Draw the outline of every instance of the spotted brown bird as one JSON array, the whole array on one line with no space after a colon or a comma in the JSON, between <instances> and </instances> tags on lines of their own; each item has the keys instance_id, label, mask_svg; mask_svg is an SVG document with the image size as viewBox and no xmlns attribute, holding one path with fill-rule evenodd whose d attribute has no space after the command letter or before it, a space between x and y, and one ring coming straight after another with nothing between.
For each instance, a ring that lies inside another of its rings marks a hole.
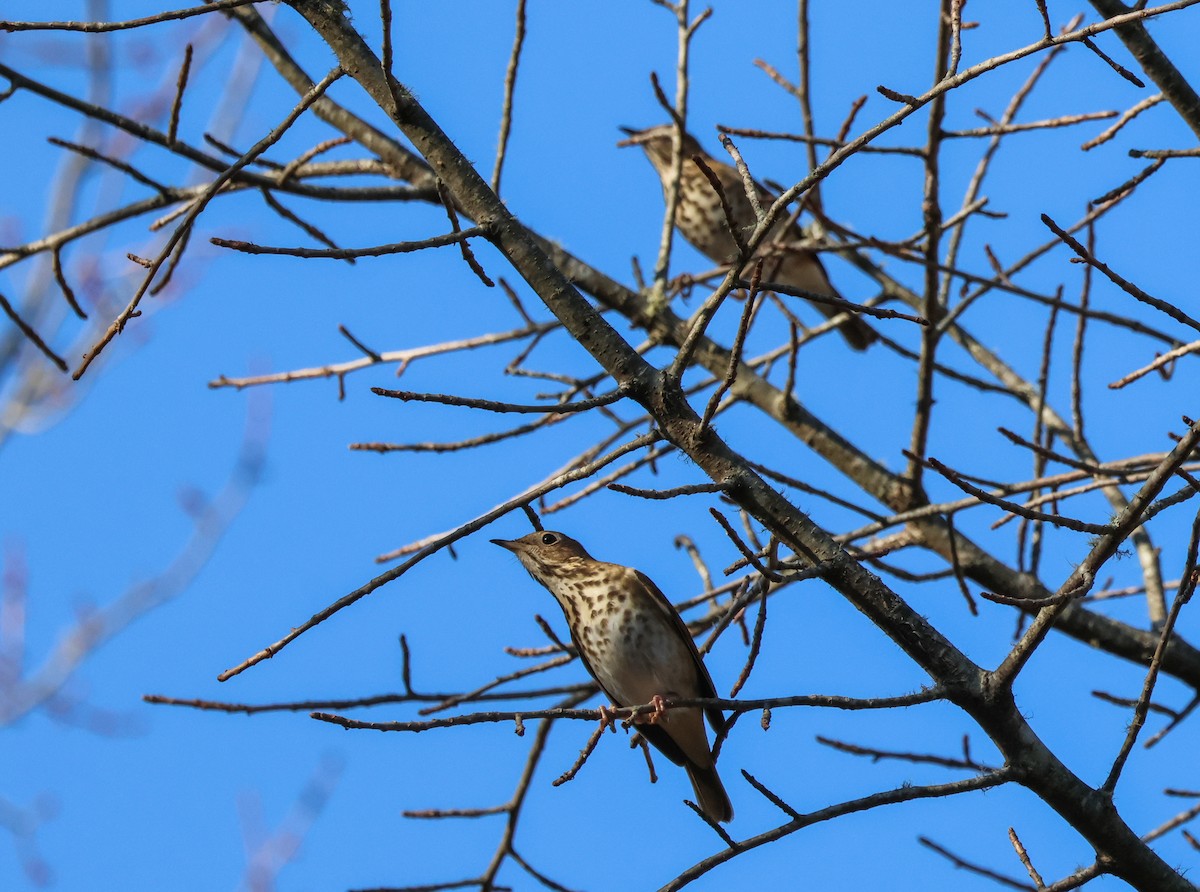
<instances>
[{"instance_id":1,"label":"spotted brown bird","mask_svg":"<svg viewBox=\"0 0 1200 892\"><path fill-rule=\"evenodd\" d=\"M683 161L679 184L675 225L686 240L709 259L722 265L738 260L738 247L731 233L717 191L692 158L699 158L718 179L730 210L730 217L744 239L751 234L758 222L738 168L709 156L693 137L684 132L681 147ZM754 256L764 258L762 282L775 282L819 295L840 299L816 253L796 246L805 238L799 227L781 215ZM673 125L667 124L639 131L621 128L629 137L617 145L640 145L661 179L665 196L671 176ZM838 324L838 330L853 349L863 350L877 339L877 333L857 315L851 314ZM777 197L759 183L753 182L759 204L765 210ZM814 306L828 318L846 314L844 310L833 305L813 302Z\"/></svg>"},{"instance_id":2,"label":"spotted brown bird","mask_svg":"<svg viewBox=\"0 0 1200 892\"><path fill-rule=\"evenodd\" d=\"M664 595L648 577L635 569L593 559L580 543L557 531L536 531L516 540L490 540L514 553L532 577L550 591L564 612L573 642L584 665L606 695L619 706L661 705L662 699L716 698L714 684L682 619ZM699 707L671 707L637 726L645 738L672 761L685 767L701 809L711 820L725 822L733 818L732 806L716 770ZM708 708L704 710L715 731L723 727L724 717L720 709Z\"/></svg>"}]
</instances>

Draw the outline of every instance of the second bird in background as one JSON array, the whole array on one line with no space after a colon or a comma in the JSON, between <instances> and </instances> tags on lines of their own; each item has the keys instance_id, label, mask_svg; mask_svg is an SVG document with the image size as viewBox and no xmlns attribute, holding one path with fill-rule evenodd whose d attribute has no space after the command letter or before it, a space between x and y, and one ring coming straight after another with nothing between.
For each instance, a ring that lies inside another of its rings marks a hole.
<instances>
[{"instance_id":1,"label":"second bird in background","mask_svg":"<svg viewBox=\"0 0 1200 892\"><path fill-rule=\"evenodd\" d=\"M682 139L682 165L675 222L677 229L689 243L712 261L723 264L737 260L738 248L729 229L719 196L709 180L691 159L698 156L719 180L734 224L747 237L757 225L757 219L737 168L709 156L694 138L684 132ZM829 279L819 258L814 252L797 246L805 237L798 226L781 216L754 256L765 258L761 281L775 282L823 296L841 298ZM641 146L660 177L665 195L671 174L673 125L661 125L638 131L622 128L629 138L619 144ZM863 350L876 340L877 333L858 316L851 314L838 324L838 330L853 349ZM755 181L759 203L764 208L773 203L776 197ZM812 302L827 317L832 318L847 313L834 305Z\"/></svg>"}]
</instances>

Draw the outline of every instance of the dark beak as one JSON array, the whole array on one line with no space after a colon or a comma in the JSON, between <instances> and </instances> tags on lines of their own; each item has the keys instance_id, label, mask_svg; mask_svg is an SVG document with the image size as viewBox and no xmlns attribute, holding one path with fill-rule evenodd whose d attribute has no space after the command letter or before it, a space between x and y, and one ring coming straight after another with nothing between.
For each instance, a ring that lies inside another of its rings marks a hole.
<instances>
[{"instance_id":1,"label":"dark beak","mask_svg":"<svg viewBox=\"0 0 1200 892\"><path fill-rule=\"evenodd\" d=\"M490 539L491 542L510 551L516 551L518 548L518 543L512 540L494 539Z\"/></svg>"},{"instance_id":2,"label":"dark beak","mask_svg":"<svg viewBox=\"0 0 1200 892\"><path fill-rule=\"evenodd\" d=\"M632 128L622 126L617 128L629 138L621 140L616 144L619 147L625 147L640 144L636 137L642 132Z\"/></svg>"}]
</instances>

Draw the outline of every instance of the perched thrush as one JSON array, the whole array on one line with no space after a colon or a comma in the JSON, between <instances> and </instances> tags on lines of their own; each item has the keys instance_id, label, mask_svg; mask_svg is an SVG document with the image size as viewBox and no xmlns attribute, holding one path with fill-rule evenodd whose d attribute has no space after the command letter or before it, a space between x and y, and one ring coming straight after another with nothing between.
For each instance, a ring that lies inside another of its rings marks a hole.
<instances>
[{"instance_id":1,"label":"perched thrush","mask_svg":"<svg viewBox=\"0 0 1200 892\"><path fill-rule=\"evenodd\" d=\"M679 184L675 225L685 239L709 259L722 265L737 260L738 248L730 231L718 194L707 177L692 159L698 157L718 179L730 210L730 218L743 237L748 237L758 221L737 168L707 155L694 138L685 133L682 142L682 168ZM828 297L840 298L817 255L811 251L796 246L805 238L798 226L780 217L754 256L764 258L762 281L779 283ZM671 173L673 125L661 125L640 131L622 128L630 137L618 145L640 145L661 179L665 194ZM849 315L837 327L852 349L863 350L877 339L875 331L857 315ZM765 208L774 202L775 196L759 183L754 182L760 206ZM844 314L844 310L832 305L813 302L815 307L829 318Z\"/></svg>"},{"instance_id":2,"label":"perched thrush","mask_svg":"<svg viewBox=\"0 0 1200 892\"><path fill-rule=\"evenodd\" d=\"M550 590L565 614L573 642L585 667L610 699L621 707L661 702L662 698L716 698L714 684L681 617L649 577L634 569L593 559L579 543L559 532L538 531L516 540L490 540L514 553L534 579ZM732 805L718 775L708 743L700 708L675 706L638 725L643 736L673 762L685 767L702 811L715 822L732 820ZM715 731L724 725L724 716L718 708L704 710Z\"/></svg>"}]
</instances>

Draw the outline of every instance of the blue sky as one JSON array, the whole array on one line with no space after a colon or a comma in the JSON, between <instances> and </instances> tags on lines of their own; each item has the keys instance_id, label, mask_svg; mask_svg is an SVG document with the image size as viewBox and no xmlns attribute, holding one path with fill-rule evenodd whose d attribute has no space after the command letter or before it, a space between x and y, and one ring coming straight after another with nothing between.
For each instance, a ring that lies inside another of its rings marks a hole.
<instances>
[{"instance_id":1,"label":"blue sky","mask_svg":"<svg viewBox=\"0 0 1200 892\"><path fill-rule=\"evenodd\" d=\"M399 633L411 643L418 690L466 690L522 665L503 648L543 644L535 612L563 628L553 603L489 537L522 535L528 524L513 514L344 611L270 660L222 685L215 677L380 571L374 556L462 522L518 492L587 447L606 423L584 417L538 436L449 456L349 452L353 441L458 440L505 424L467 411L381 401L371 385L530 402L543 383L500 376L513 347L414 364L398 382L390 368L349 376L344 401L331 380L246 392L207 388L213 378L355 359L339 324L379 351L417 346L520 325L503 293L482 288L453 249L345 263L240 256L206 245L208 235L292 245L309 241L246 193L213 202L171 293L155 300L73 390L70 405L7 438L0 456L0 533L6 570L28 566L27 666L35 667L79 614L162 572L188 541L190 491L214 495L233 465L252 398L269 403L270 439L262 480L194 583L96 652L70 681L68 697L86 704L58 718L41 711L1 730L0 797L23 808L45 804L35 843L60 888L237 889L245 883L247 843L280 828L313 775L337 781L295 860L279 872L278 889L313 890L427 883L476 875L501 835L500 818L427 823L402 818L401 809L494 806L511 795L529 742L505 727L475 727L413 735L344 732L295 712L250 718L143 705L143 693L251 702L366 696L400 689ZM502 197L534 229L628 284L631 256L652 268L661 220L661 190L640 152L616 148L620 127L660 123L648 72L670 83L675 41L671 16L649 2L533 3ZM815 827L717 868L693 888L989 888L916 844L924 834L960 854L1020 878L1005 833L1014 825L1048 882L1093 859L1087 845L1029 793L1010 787L948 801L911 803ZM552 789L592 730L581 723L556 727L518 831L517 849L537 868L572 889L654 888L721 846L679 802L690 793L683 774L659 758L660 783L647 786L642 759L609 736L574 782ZM889 715L778 709L769 733L745 716L719 763L738 815L731 832L746 837L782 820L737 774L744 767L804 812L901 784L955 780L962 772L844 756L814 742L816 734L880 748L958 754L965 733L981 762L996 760L988 741L953 707L932 704ZM1077 150L1107 123L1014 136L1001 150L984 191L1006 219L973 221L963 262L985 273L984 242L1009 262L1048 237L1038 215L1073 223L1086 203L1143 167L1126 150L1195 145L1170 109L1159 105L1100 150ZM396 72L479 168L490 172L512 27L511 3L396 4ZM760 665L743 696L810 693L882 696L915 690L928 679L833 590L810 582L773 600ZM935 5L858 1L813 4L815 112L820 133L833 134L856 96L870 96L853 133L894 111L875 85L918 94L931 79ZM798 131L796 104L752 64L759 57L794 76L794 5L720 3L693 45L692 131L715 153L714 123ZM1052 636L1018 685L1019 703L1039 734L1089 783L1101 782L1123 736L1129 713L1093 700L1093 687L1135 697L1144 671ZM695 573L673 537L692 535L717 569L735 558L701 498L660 504L604 493L552 519L602 558L639 567L677 600L699 591ZM801 354L800 398L892 468L901 468L915 392L911 365L877 349L860 358L829 337ZM1190 367L1113 393L1102 385L1153 358L1154 343L1094 325L1086 359L1089 434L1104 460L1169 449L1197 382ZM1099 228L1100 256L1148 291L1186 307L1193 284L1195 162L1172 161ZM184 43L196 40L200 67L187 97L180 135L199 144L242 39L196 20L113 37L116 106L163 125L140 101L160 81L170 85ZM75 138L79 120L20 93L4 103L2 245L42 234L45 197L63 156L45 137ZM1030 414L1014 402L944 385L930 453L964 470L1015 481L1029 475L1029 458L995 434L1000 424L1028 434ZM822 188L829 213L858 230L897 239L919 231L921 170L913 159L870 155L847 162ZM1186 725L1150 753L1135 749L1116 803L1135 830L1148 831L1190 803L1161 796L1163 786L1195 788L1195 728ZM1019 120L1126 107L1146 96L1074 45L1033 93ZM442 211L419 206L335 206L284 198L345 246L386 243L444 232ZM988 604L971 620L952 582L896 588L981 664L994 665L1010 646L1011 612ZM995 293L972 311L969 326L1029 378L1036 377L1045 312ZM856 489L749 410L723 419L720 433L757 459L847 496ZM82 35L2 34L0 61L79 95ZM145 219L68 252L68 272L82 281L87 261L111 300L125 302L137 282L125 252L151 253ZM964 34L964 65L1039 39L1042 25L1032 4L975 3L966 12L982 26ZM976 107L997 117L1037 60L1027 60L984 75L951 99L948 127L980 127ZM244 149L286 116L296 98L267 67L244 93L247 114L228 139ZM738 141L756 175L791 184L805 175L804 152L789 143ZM1022 275L1022 286L1077 295L1081 272L1060 249ZM1187 73L1200 32L1200 14L1189 10L1150 30ZM297 16L280 6L274 23L313 76L333 63ZM946 149L942 195L953 212L982 147L963 139ZM1084 536L1048 534L1042 578L1055 587L1087 551ZM1177 577L1191 517L1186 505L1165 516L1156 531L1167 578ZM537 348L530 366L590 375L594 362L559 335ZM87 182L77 216L146 191L105 175ZM1188 333L1098 281L1093 300L1186 338ZM708 659L719 691L729 690L745 652L731 633ZM988 531L998 513L978 508L958 523L1002 554L1010 554L1011 530ZM197 173L156 148L139 150L136 162L173 183L194 182ZM334 133L310 118L270 153L284 161ZM84 18L82 3L8 2L5 16ZM672 456L635 486L700 482L697 469ZM0 834L0 888L29 887L18 849ZM548 314L493 250L476 246L485 269L512 282L540 320ZM1069 333L1057 343L1051 398L1067 412ZM852 300L873 296L871 282L831 259L833 281ZM28 264L0 270L0 293L19 299L35 281ZM844 512L803 496L800 506L835 531L854 525ZM385 127L349 77L330 94ZM356 22L378 47L375 3L351 3ZM889 145L921 142L923 115L881 139ZM145 15L160 4L113 1L106 18ZM1141 626L1145 607L1134 598L1103 609ZM1197 862L1177 834L1160 847L1171 863ZM412 717L410 707L355 712L372 721ZM1160 698L1180 707L1190 692L1164 678ZM1136 581L1136 560L1110 564L1118 585ZM66 352L78 331L69 321L47 333ZM881 321L890 336L916 344L912 325ZM1108 517L1097 497L1074 510L1097 523ZM674 271L709 267L681 245ZM1086 4L1050 3L1056 25ZM1109 34L1098 42L1120 62L1134 64ZM888 269L914 287L920 272L892 261ZM500 878L521 890L531 881L510 866ZM104 734L76 723L98 714L112 725ZM575 665L552 676L563 684L583 678ZM935 480L935 499L956 494ZM714 329L727 341L733 317ZM904 566L937 569L918 556Z\"/></svg>"}]
</instances>

